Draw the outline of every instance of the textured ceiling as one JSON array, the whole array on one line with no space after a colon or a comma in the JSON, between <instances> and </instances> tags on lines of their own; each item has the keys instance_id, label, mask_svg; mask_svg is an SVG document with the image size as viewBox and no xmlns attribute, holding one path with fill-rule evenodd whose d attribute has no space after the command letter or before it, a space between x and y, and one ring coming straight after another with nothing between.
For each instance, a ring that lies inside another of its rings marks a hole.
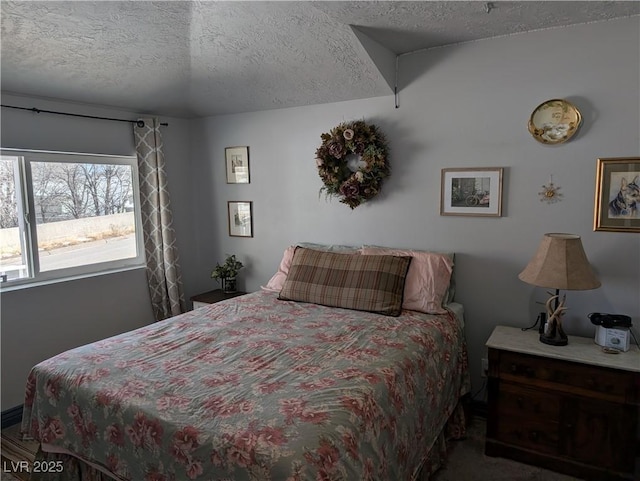
<instances>
[{"instance_id":1,"label":"textured ceiling","mask_svg":"<svg viewBox=\"0 0 640 481\"><path fill-rule=\"evenodd\" d=\"M421 49L528 31L640 14L640 2L558 1L536 2L431 1L403 2L399 1L303 2L137 1L1 1L1 87L6 92L120 107L139 112L191 117L324 103L392 94L388 61L401 54ZM384 47L371 57L367 53L368 37Z\"/></svg>"}]
</instances>

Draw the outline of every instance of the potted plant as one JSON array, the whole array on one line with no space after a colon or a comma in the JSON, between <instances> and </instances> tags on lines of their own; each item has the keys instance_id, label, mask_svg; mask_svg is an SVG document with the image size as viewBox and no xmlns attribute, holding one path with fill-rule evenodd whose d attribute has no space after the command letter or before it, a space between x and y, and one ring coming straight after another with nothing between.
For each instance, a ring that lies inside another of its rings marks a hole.
<instances>
[{"instance_id":1,"label":"potted plant","mask_svg":"<svg viewBox=\"0 0 640 481\"><path fill-rule=\"evenodd\" d=\"M216 263L216 266L212 272L211 277L220 283L224 293L232 293L237 292L236 276L239 270L244 267L242 263L236 259L236 255L229 255L225 260L224 264Z\"/></svg>"}]
</instances>

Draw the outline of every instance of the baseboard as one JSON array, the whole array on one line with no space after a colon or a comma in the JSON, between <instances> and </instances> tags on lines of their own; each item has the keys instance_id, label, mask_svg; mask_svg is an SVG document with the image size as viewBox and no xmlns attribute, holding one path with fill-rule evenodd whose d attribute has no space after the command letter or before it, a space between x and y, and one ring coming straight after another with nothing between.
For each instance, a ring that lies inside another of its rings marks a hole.
<instances>
[{"instance_id":1,"label":"baseboard","mask_svg":"<svg viewBox=\"0 0 640 481\"><path fill-rule=\"evenodd\" d=\"M1 430L22 422L23 405L20 405L1 412Z\"/></svg>"}]
</instances>

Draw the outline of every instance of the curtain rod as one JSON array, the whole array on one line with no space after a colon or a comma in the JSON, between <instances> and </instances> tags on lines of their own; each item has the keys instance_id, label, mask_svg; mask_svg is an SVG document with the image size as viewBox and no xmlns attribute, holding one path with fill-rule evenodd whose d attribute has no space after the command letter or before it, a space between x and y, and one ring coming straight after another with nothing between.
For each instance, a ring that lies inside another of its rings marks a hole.
<instances>
[{"instance_id":1,"label":"curtain rod","mask_svg":"<svg viewBox=\"0 0 640 481\"><path fill-rule=\"evenodd\" d=\"M1 107L3 107L30 111L36 113L45 113L78 117L94 119L103 120L116 121L121 122L136 123L138 127L144 127L144 121L140 120L132 120L112 118L103 117L86 115L55 111L38 109L36 108L30 108L20 107L2 104ZM160 123L161 126L168 126L168 123Z\"/></svg>"}]
</instances>

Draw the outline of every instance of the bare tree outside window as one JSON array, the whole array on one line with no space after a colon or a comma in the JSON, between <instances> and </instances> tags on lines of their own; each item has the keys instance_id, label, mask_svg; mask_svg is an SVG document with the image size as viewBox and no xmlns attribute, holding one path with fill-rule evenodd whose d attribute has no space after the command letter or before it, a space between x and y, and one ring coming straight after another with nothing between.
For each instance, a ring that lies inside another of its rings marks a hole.
<instances>
[{"instance_id":1,"label":"bare tree outside window","mask_svg":"<svg viewBox=\"0 0 640 481\"><path fill-rule=\"evenodd\" d=\"M18 215L16 202L15 179L14 165L13 160L3 159L0 162L0 228L9 228L18 226Z\"/></svg>"},{"instance_id":2,"label":"bare tree outside window","mask_svg":"<svg viewBox=\"0 0 640 481\"><path fill-rule=\"evenodd\" d=\"M8 280L33 276L26 273L29 268L21 251L22 231L31 229L34 233L34 254L38 260L39 271L44 272L141 257L136 230L137 188L133 185L135 157L130 162L112 163L104 162L104 155L96 162L87 161L69 162L75 158L90 159L91 156L55 153L24 155L30 176L26 176L27 194L33 198L33 212L29 214L31 224L22 222L16 202L22 202L21 193L16 191L16 182L21 185L15 170L19 156L5 156L4 151L0 168L0 240L3 244L0 253L0 275L7 273Z\"/></svg>"}]
</instances>

